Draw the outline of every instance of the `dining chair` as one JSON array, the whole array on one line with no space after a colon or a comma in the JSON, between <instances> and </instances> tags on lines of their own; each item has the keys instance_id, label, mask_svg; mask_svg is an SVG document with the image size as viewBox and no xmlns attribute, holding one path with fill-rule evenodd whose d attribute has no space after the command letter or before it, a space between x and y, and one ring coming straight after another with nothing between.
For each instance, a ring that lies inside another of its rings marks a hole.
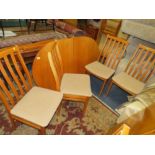
<instances>
[{"instance_id":1,"label":"dining chair","mask_svg":"<svg viewBox=\"0 0 155 155\"><path fill-rule=\"evenodd\" d=\"M100 96L108 79L113 75L120 61L124 55L125 52L128 44L128 42L120 38L108 35L107 36L107 37L104 44L102 51L101 51L97 61L95 61L85 66L86 70L91 74L104 81L101 87L99 92L99 96Z\"/></svg>"},{"instance_id":2,"label":"dining chair","mask_svg":"<svg viewBox=\"0 0 155 155\"><path fill-rule=\"evenodd\" d=\"M147 81L155 71L155 49L150 48L146 46L139 44L129 61L126 68L124 72L121 72L121 73L114 76L113 77L109 85L106 96L107 95L108 95L111 89L113 84L117 85L119 87L130 94L134 96L134 95L138 94L143 90L144 86Z\"/></svg>"},{"instance_id":3,"label":"dining chair","mask_svg":"<svg viewBox=\"0 0 155 155\"><path fill-rule=\"evenodd\" d=\"M28 34L30 34L32 24L34 24L34 26L33 31L37 31L36 30L38 23L41 23L45 25L47 30L47 24L48 26L47 19L28 19L26 20L27 26Z\"/></svg>"},{"instance_id":4,"label":"dining chair","mask_svg":"<svg viewBox=\"0 0 155 155\"><path fill-rule=\"evenodd\" d=\"M49 64L53 73L56 84L56 89L61 92L63 93L63 99L66 100L76 101L83 102L84 106L83 111L83 115L85 114L87 107L87 106L89 99L92 95L89 75L85 74L78 74L68 73L64 73L63 68L63 64L62 59L59 48L59 44L58 41L55 41L55 44L51 43L51 51L48 52L48 58Z\"/></svg>"},{"instance_id":5,"label":"dining chair","mask_svg":"<svg viewBox=\"0 0 155 155\"><path fill-rule=\"evenodd\" d=\"M105 34L109 34L113 36L117 36L119 32L121 26L122 20L118 19L102 19L100 31Z\"/></svg>"},{"instance_id":6,"label":"dining chair","mask_svg":"<svg viewBox=\"0 0 155 155\"><path fill-rule=\"evenodd\" d=\"M113 132L112 135L129 135L130 129L130 128L127 124L123 124L117 129L115 129L117 130Z\"/></svg>"},{"instance_id":7,"label":"dining chair","mask_svg":"<svg viewBox=\"0 0 155 155\"><path fill-rule=\"evenodd\" d=\"M41 134L45 134L45 128L49 123L51 119L55 113L61 101L63 96L62 93L55 91L39 87L33 85L32 79L23 59L19 49L16 45L15 47L11 48L6 51L4 51L0 52L0 87L0 98L4 104L8 113L8 115L11 121L14 130L16 126L14 121L18 121L30 126L39 130Z\"/></svg>"}]
</instances>

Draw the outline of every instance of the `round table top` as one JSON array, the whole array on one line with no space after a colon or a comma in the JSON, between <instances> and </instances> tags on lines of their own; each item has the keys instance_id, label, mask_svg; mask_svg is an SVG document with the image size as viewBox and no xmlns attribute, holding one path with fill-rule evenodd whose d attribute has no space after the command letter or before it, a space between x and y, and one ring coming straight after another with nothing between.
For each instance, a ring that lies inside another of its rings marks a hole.
<instances>
[{"instance_id":1,"label":"round table top","mask_svg":"<svg viewBox=\"0 0 155 155\"><path fill-rule=\"evenodd\" d=\"M85 66L86 65L96 60L99 54L99 51L97 43L92 39L88 37L76 37L74 38L70 38L58 40L59 44L59 48L63 63L63 67L64 73L86 73ZM52 89L56 89L55 82L55 80L49 64L48 59L47 53L50 51L51 51L51 43L48 44L40 50L35 58L32 69L33 78L36 84L39 86L46 88Z\"/></svg>"}]
</instances>

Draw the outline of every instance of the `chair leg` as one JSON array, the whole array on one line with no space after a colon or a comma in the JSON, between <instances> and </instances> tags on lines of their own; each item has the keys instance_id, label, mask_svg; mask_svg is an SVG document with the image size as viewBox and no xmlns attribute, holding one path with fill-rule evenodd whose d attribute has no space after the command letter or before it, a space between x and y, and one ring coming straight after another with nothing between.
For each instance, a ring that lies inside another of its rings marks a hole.
<instances>
[{"instance_id":1,"label":"chair leg","mask_svg":"<svg viewBox=\"0 0 155 155\"><path fill-rule=\"evenodd\" d=\"M57 110L58 115L60 115L60 112L63 105L62 100Z\"/></svg>"},{"instance_id":2,"label":"chair leg","mask_svg":"<svg viewBox=\"0 0 155 155\"><path fill-rule=\"evenodd\" d=\"M19 21L20 29L22 33L22 28L21 19L17 20Z\"/></svg>"},{"instance_id":3,"label":"chair leg","mask_svg":"<svg viewBox=\"0 0 155 155\"><path fill-rule=\"evenodd\" d=\"M4 28L2 23L2 19L0 22L0 26L3 34L3 38L5 38Z\"/></svg>"},{"instance_id":4,"label":"chair leg","mask_svg":"<svg viewBox=\"0 0 155 155\"><path fill-rule=\"evenodd\" d=\"M55 30L55 21L53 19L52 26L54 32Z\"/></svg>"},{"instance_id":5,"label":"chair leg","mask_svg":"<svg viewBox=\"0 0 155 155\"><path fill-rule=\"evenodd\" d=\"M30 34L31 26L31 20L28 20L27 22L27 26L28 34Z\"/></svg>"},{"instance_id":6,"label":"chair leg","mask_svg":"<svg viewBox=\"0 0 155 155\"><path fill-rule=\"evenodd\" d=\"M101 87L98 95L100 96L102 93L107 80L104 80L102 86Z\"/></svg>"},{"instance_id":7,"label":"chair leg","mask_svg":"<svg viewBox=\"0 0 155 155\"><path fill-rule=\"evenodd\" d=\"M38 21L36 19L34 25L34 30L32 31L36 31L36 29Z\"/></svg>"},{"instance_id":8,"label":"chair leg","mask_svg":"<svg viewBox=\"0 0 155 155\"><path fill-rule=\"evenodd\" d=\"M87 74L89 74L89 72L85 69L84 73Z\"/></svg>"},{"instance_id":9,"label":"chair leg","mask_svg":"<svg viewBox=\"0 0 155 155\"><path fill-rule=\"evenodd\" d=\"M105 96L109 96L108 95L112 87L113 83L112 79L111 81L108 88L107 93L106 92Z\"/></svg>"},{"instance_id":10,"label":"chair leg","mask_svg":"<svg viewBox=\"0 0 155 155\"><path fill-rule=\"evenodd\" d=\"M10 114L9 113L9 117L11 121L13 131L14 129L15 131L16 127L15 120L14 120Z\"/></svg>"},{"instance_id":11,"label":"chair leg","mask_svg":"<svg viewBox=\"0 0 155 155\"><path fill-rule=\"evenodd\" d=\"M89 99L85 99L87 100L84 102L83 101L84 106L83 111L83 117L85 115L87 108Z\"/></svg>"},{"instance_id":12,"label":"chair leg","mask_svg":"<svg viewBox=\"0 0 155 155\"><path fill-rule=\"evenodd\" d=\"M41 127L39 131L39 132L41 135L45 135L46 133L45 128L43 127Z\"/></svg>"}]
</instances>

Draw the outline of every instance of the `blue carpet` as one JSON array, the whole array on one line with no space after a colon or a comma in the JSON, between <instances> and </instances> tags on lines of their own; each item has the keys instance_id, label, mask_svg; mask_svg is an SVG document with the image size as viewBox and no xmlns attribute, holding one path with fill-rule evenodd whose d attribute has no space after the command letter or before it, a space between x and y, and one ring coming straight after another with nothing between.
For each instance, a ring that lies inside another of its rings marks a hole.
<instances>
[{"instance_id":1,"label":"blue carpet","mask_svg":"<svg viewBox=\"0 0 155 155\"><path fill-rule=\"evenodd\" d=\"M103 81L91 75L91 85L93 94L105 104L113 110L115 111L115 109L121 106L124 102L128 101L127 96L130 95L115 85L113 85L111 90L108 96L105 96L105 93L107 90L109 82L106 85L103 92L102 93L100 97L98 95L100 88L103 82Z\"/></svg>"}]
</instances>

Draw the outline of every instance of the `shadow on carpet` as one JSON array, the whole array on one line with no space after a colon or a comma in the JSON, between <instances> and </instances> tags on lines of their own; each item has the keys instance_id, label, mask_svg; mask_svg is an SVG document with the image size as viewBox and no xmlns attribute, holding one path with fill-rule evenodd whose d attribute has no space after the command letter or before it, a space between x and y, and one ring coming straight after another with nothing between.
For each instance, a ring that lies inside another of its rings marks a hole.
<instances>
[{"instance_id":1,"label":"shadow on carpet","mask_svg":"<svg viewBox=\"0 0 155 155\"><path fill-rule=\"evenodd\" d=\"M128 96L130 95L115 85L113 85L111 90L108 96L105 96L105 94L107 90L109 82L106 85L103 92L102 92L101 96L98 95L100 88L103 82L103 81L99 79L94 76L91 75L91 83L92 91L95 97L101 101L101 102L114 111L115 111L115 109L121 106L124 102L128 101L127 95Z\"/></svg>"}]
</instances>

